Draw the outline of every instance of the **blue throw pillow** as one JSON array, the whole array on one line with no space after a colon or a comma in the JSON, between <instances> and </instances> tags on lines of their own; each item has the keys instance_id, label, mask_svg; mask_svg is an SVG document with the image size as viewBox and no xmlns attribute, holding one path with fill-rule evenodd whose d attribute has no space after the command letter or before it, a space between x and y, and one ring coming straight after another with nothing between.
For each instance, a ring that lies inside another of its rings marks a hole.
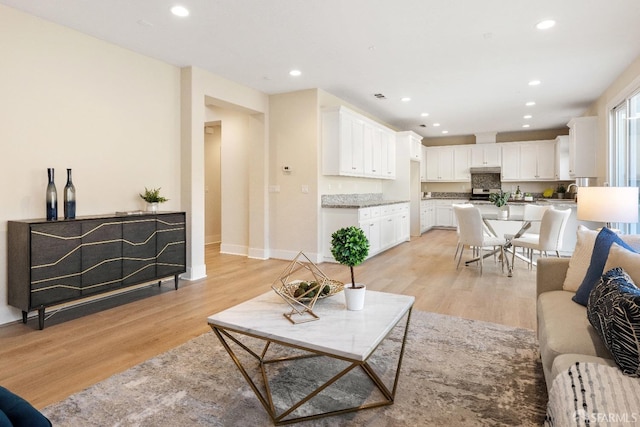
<instances>
[{"instance_id":1,"label":"blue throw pillow","mask_svg":"<svg viewBox=\"0 0 640 427\"><path fill-rule=\"evenodd\" d=\"M595 329L614 359L619 368L627 375L635 377L640 376L640 291L633 281L622 268L618 267L606 272L595 286L588 299L587 312L588 320Z\"/></svg>"},{"instance_id":2,"label":"blue throw pillow","mask_svg":"<svg viewBox=\"0 0 640 427\"><path fill-rule=\"evenodd\" d=\"M622 240L616 233L605 227L598 234L595 241L590 263L586 275L576 293L572 299L577 303L587 307L589 295L592 290L602 275L604 267L606 263L610 248L614 242L628 250L635 252L631 247Z\"/></svg>"}]
</instances>

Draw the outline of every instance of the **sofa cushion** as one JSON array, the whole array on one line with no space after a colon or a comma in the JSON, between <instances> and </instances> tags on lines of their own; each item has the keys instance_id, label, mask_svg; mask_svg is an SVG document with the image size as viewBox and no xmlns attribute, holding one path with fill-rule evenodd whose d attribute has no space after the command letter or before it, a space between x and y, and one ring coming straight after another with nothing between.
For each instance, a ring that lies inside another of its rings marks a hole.
<instances>
[{"instance_id":1,"label":"sofa cushion","mask_svg":"<svg viewBox=\"0 0 640 427\"><path fill-rule=\"evenodd\" d=\"M587 305L589 294L602 275L608 256L610 248L614 242L633 252L633 248L624 242L618 234L605 227L598 234L596 238L589 266L585 276L573 299L576 302L584 306Z\"/></svg>"},{"instance_id":2,"label":"sofa cushion","mask_svg":"<svg viewBox=\"0 0 640 427\"><path fill-rule=\"evenodd\" d=\"M569 262L569 267L563 285L563 289L567 291L576 292L584 279L590 263L595 242L598 232L590 229L582 225L578 225L576 236L576 245Z\"/></svg>"},{"instance_id":3,"label":"sofa cushion","mask_svg":"<svg viewBox=\"0 0 640 427\"><path fill-rule=\"evenodd\" d=\"M616 363L627 376L640 377L640 291L631 278L622 268L617 267L606 272L590 294L587 309L588 319L596 330L613 357Z\"/></svg>"},{"instance_id":4,"label":"sofa cushion","mask_svg":"<svg viewBox=\"0 0 640 427\"><path fill-rule=\"evenodd\" d=\"M603 271L606 272L614 268L619 267L623 269L631 278L635 284L640 284L640 254L626 249L614 242L611 246L607 260Z\"/></svg>"},{"instance_id":5,"label":"sofa cushion","mask_svg":"<svg viewBox=\"0 0 640 427\"><path fill-rule=\"evenodd\" d=\"M573 292L559 291L545 292L539 295L537 303L538 335L541 356L546 380L549 385L552 379L551 369L554 360L559 354L575 353L611 359L611 355L593 327L587 318L586 308L572 301Z\"/></svg>"}]
</instances>

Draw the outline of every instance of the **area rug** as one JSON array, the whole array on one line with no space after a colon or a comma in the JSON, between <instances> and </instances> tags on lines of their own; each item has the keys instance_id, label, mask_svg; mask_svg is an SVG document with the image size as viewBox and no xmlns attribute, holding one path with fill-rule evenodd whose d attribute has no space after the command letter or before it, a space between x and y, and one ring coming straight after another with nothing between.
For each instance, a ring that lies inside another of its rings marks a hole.
<instances>
[{"instance_id":1,"label":"area rug","mask_svg":"<svg viewBox=\"0 0 640 427\"><path fill-rule=\"evenodd\" d=\"M535 426L543 424L547 397L534 331L413 310L395 400L392 405L297 423L302 426ZM105 380L42 410L55 426L267 426L274 424L215 335L211 332ZM274 379L271 385L276 407L287 404L286 399L297 399L290 382L304 378L315 378L340 367L341 362L329 363L321 358L311 358L283 364L270 372ZM308 404L307 411L334 405L366 402L377 392L364 376L344 377ZM370 359L386 383L394 378L402 330L397 328ZM250 375L258 378L258 370Z\"/></svg>"}]
</instances>

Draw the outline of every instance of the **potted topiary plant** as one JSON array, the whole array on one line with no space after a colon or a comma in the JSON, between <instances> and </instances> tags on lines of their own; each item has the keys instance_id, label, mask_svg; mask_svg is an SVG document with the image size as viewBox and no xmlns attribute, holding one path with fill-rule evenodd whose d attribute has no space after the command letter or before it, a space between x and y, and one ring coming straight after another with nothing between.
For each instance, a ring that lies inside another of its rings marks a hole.
<instances>
[{"instance_id":1,"label":"potted topiary plant","mask_svg":"<svg viewBox=\"0 0 640 427\"><path fill-rule=\"evenodd\" d=\"M362 263L368 255L369 249L369 242L363 231L360 228L353 226L338 229L332 234L331 247L331 252L335 260L341 264L349 266L351 274L351 286L345 286L344 290L347 307L348 310L361 310L364 306L364 299L366 287L364 284L357 284L355 280L353 267Z\"/></svg>"},{"instance_id":2,"label":"potted topiary plant","mask_svg":"<svg viewBox=\"0 0 640 427\"><path fill-rule=\"evenodd\" d=\"M501 191L498 193L492 193L489 195L489 199L498 209L498 217L501 219L508 219L508 207L507 207L509 196L510 198L510 193Z\"/></svg>"},{"instance_id":3,"label":"potted topiary plant","mask_svg":"<svg viewBox=\"0 0 640 427\"><path fill-rule=\"evenodd\" d=\"M562 184L558 184L557 188L556 189L556 197L559 199L564 199L566 191L566 187Z\"/></svg>"},{"instance_id":4,"label":"potted topiary plant","mask_svg":"<svg viewBox=\"0 0 640 427\"><path fill-rule=\"evenodd\" d=\"M145 186L145 193L139 194L141 198L147 202L147 210L153 212L157 212L159 203L163 203L169 200L168 199L160 195L160 188L152 189L147 189Z\"/></svg>"}]
</instances>

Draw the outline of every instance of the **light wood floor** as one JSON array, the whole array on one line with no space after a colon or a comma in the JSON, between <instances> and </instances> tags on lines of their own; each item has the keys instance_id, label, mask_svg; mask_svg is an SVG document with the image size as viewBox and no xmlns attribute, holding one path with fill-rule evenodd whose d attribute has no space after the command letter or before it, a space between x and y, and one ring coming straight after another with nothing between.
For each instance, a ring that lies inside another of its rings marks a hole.
<instances>
[{"instance_id":1,"label":"light wood floor","mask_svg":"<svg viewBox=\"0 0 640 427\"><path fill-rule=\"evenodd\" d=\"M172 282L144 290L151 295L136 301L97 311L95 303L85 307L93 313L79 315L76 309L57 314L47 321L44 330L37 330L37 321L31 319L26 326L19 322L0 327L0 384L22 396L39 408L61 400L78 391L187 341L209 330L206 319L209 315L270 290L270 285L282 272L289 262L278 260L254 260L243 257L219 254L219 246L211 245L206 250L207 278L191 282L182 281L179 290L174 291ZM513 278L508 278L489 257L481 277L477 267L463 267L456 272L453 256L456 241L455 232L447 230L434 230L368 260L355 269L356 280L367 284L369 289L416 296L415 309L526 328L535 329L535 271L529 271L523 262L517 262ZM348 267L335 264L321 264L321 268L329 277L346 282L350 280Z\"/></svg>"}]
</instances>

